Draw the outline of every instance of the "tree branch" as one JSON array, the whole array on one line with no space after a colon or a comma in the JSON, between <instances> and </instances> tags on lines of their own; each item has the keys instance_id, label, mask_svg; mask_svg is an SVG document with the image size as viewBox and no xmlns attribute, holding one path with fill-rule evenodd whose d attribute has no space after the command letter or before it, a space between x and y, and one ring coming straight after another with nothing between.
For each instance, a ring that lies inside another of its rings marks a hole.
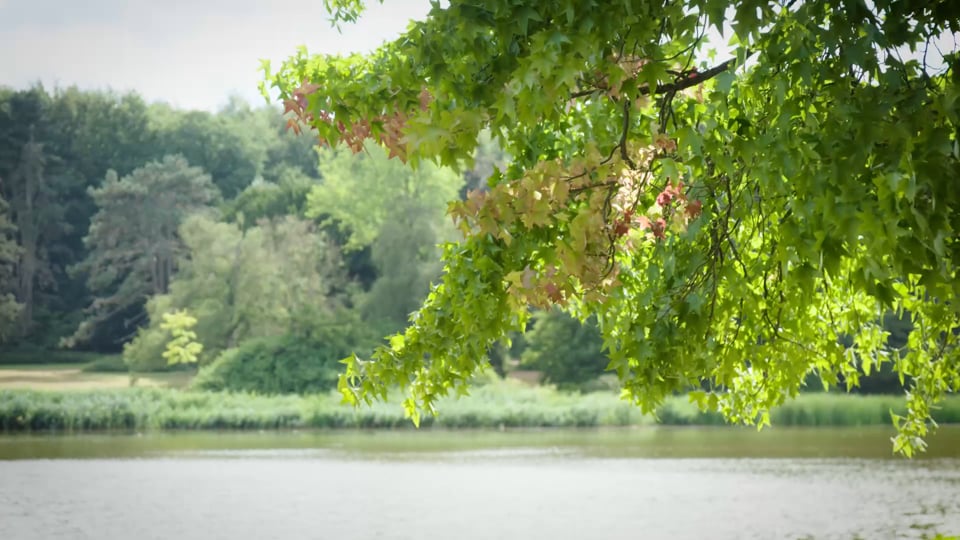
<instances>
[{"instance_id":1,"label":"tree branch","mask_svg":"<svg viewBox=\"0 0 960 540\"><path fill-rule=\"evenodd\" d=\"M628 154L626 144L630 127L630 110L632 106L632 102L629 100L624 100L623 105L623 126L620 140L618 144L622 158L629 166L632 171L637 169L636 165Z\"/></svg>"},{"instance_id":2,"label":"tree branch","mask_svg":"<svg viewBox=\"0 0 960 540\"><path fill-rule=\"evenodd\" d=\"M736 59L732 58L703 72L696 72L688 76L679 79L671 83L657 86L655 91L652 93L649 86L643 86L638 89L638 95L660 95L683 90L690 87L695 86L713 78L734 66ZM569 99L576 99L607 90L601 86L590 89L581 90L570 94Z\"/></svg>"},{"instance_id":3,"label":"tree branch","mask_svg":"<svg viewBox=\"0 0 960 540\"><path fill-rule=\"evenodd\" d=\"M731 68L736 62L736 58L732 58L703 72L698 72L669 84L661 85L657 86L654 95L658 95L682 91L687 88L695 86L715 77ZM639 95L647 95L651 94L649 85L638 88Z\"/></svg>"}]
</instances>

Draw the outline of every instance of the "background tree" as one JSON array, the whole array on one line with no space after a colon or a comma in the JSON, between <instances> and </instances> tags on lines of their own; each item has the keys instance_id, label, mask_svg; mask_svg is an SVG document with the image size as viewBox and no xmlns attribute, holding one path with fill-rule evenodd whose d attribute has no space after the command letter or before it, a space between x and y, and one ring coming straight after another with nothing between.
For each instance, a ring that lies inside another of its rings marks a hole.
<instances>
[{"instance_id":1,"label":"background tree","mask_svg":"<svg viewBox=\"0 0 960 540\"><path fill-rule=\"evenodd\" d=\"M348 251L370 248L370 259L378 275L368 292L358 299L362 311L368 319L381 322L386 329L394 330L404 325L428 292L430 282L439 276L440 269L438 243L453 237L454 230L446 214L447 202L455 198L464 180L451 170L430 166L414 171L395 160L391 160L384 150L371 144L365 153L355 157L349 149L342 147L321 152L319 169L324 179L309 192L307 203L307 215L319 219L321 223L337 227L346 238L344 248Z\"/></svg>"},{"instance_id":2,"label":"background tree","mask_svg":"<svg viewBox=\"0 0 960 540\"><path fill-rule=\"evenodd\" d=\"M63 219L64 206L61 191L73 180L64 168L51 144L51 127L46 116L51 100L42 89L35 88L27 91L13 92L0 96L0 177L5 179L0 189L10 205L10 218L18 228L18 241L23 248L16 266L14 294L23 305L18 326L18 336L23 337L35 335L39 329L36 323L45 306L59 293L59 279L63 272L58 259L64 251L63 236L71 228Z\"/></svg>"},{"instance_id":3,"label":"background tree","mask_svg":"<svg viewBox=\"0 0 960 540\"><path fill-rule=\"evenodd\" d=\"M257 178L262 176L271 146L276 144L279 135L270 122L269 118L252 110L247 103L235 97L218 115L202 111L183 112L155 105L153 113L159 143L166 153L183 155L190 163L201 167L211 175L214 183L225 198L232 198Z\"/></svg>"},{"instance_id":4,"label":"background tree","mask_svg":"<svg viewBox=\"0 0 960 540\"><path fill-rule=\"evenodd\" d=\"M878 320L885 311L912 313L911 348L893 364L899 373L912 376L907 416L897 419L896 450L909 453L922 444L931 405L960 387L958 292L960 196L951 182L960 172L957 144L960 62L944 37L960 30L960 8L955 3L790 1L730 3L716 0L641 5L629 0L477 3L455 0L435 7L401 37L366 56L297 55L268 77L293 117L316 130L322 142L360 150L370 137L404 160L469 166L481 131L488 128L514 160L506 175L491 179L492 188L452 208L468 238L445 249L446 272L407 330L374 355L375 362L351 362L342 384L350 399L370 399L397 383L410 391L404 407L416 421L444 391L468 384L491 344L524 326L530 307L562 306L582 319L596 315L612 362L627 394L648 411L674 392L701 387L694 397L703 409L719 410L731 421L766 424L769 410L800 391L807 373L816 372L827 384L875 369L890 354ZM731 32L730 57L713 60L705 34ZM330 0L336 22L357 18L364 2ZM930 53L905 61L906 50Z\"/></svg>"},{"instance_id":5,"label":"background tree","mask_svg":"<svg viewBox=\"0 0 960 540\"><path fill-rule=\"evenodd\" d=\"M56 289L48 250L54 243L58 234L64 229L63 218L63 207L56 198L55 179L48 174L48 157L45 153L43 144L36 142L31 134L30 139L23 145L20 157L6 184L12 206L12 215L17 228L21 252L16 266L17 282L16 296L23 306L20 319L20 334L25 335L30 332L38 299L37 291L41 289Z\"/></svg>"},{"instance_id":6,"label":"background tree","mask_svg":"<svg viewBox=\"0 0 960 540\"><path fill-rule=\"evenodd\" d=\"M303 173L299 168L289 167L277 171L277 181L256 180L224 205L224 218L231 221L243 221L245 226L252 226L263 219L270 219L288 215L305 217L307 196L317 180Z\"/></svg>"},{"instance_id":7,"label":"background tree","mask_svg":"<svg viewBox=\"0 0 960 540\"><path fill-rule=\"evenodd\" d=\"M510 161L509 156L488 131L484 130L479 135L476 149L473 159L473 167L463 173L465 181L460 193L460 198L465 199L469 192L474 190L483 191L489 189L488 180L496 174L501 174L506 171Z\"/></svg>"},{"instance_id":8,"label":"background tree","mask_svg":"<svg viewBox=\"0 0 960 540\"><path fill-rule=\"evenodd\" d=\"M187 220L180 229L185 248L179 270L167 293L153 296L146 305L150 322L124 350L125 361L136 370L156 369L166 365L161 353L169 339L168 332L161 326L163 315L176 310L186 310L199 320L194 330L203 346L200 364L208 364L222 351L234 348L249 339L289 335L309 337L317 327L328 325L337 315L348 292L337 248L310 222L292 217L262 220L257 226L243 230L238 224L223 223L198 215Z\"/></svg>"},{"instance_id":9,"label":"background tree","mask_svg":"<svg viewBox=\"0 0 960 540\"><path fill-rule=\"evenodd\" d=\"M3 343L16 333L16 323L19 318L22 307L14 295L12 286L15 282L14 270L20 255L20 249L15 240L16 228L9 218L9 207L0 193L0 343Z\"/></svg>"},{"instance_id":10,"label":"background tree","mask_svg":"<svg viewBox=\"0 0 960 540\"><path fill-rule=\"evenodd\" d=\"M36 262L35 280L23 279L24 285L32 283L33 300L23 322L28 332L17 339L20 344L55 348L60 338L73 333L82 318L82 310L90 300L83 279L71 276L66 270L85 257L83 239L96 208L86 191L89 187L99 184L108 169L113 168L123 176L152 157L158 157L143 100L134 94L117 95L103 92L86 92L71 88L50 92L39 86L26 90L0 92L0 174L9 180L15 170L42 172L42 177L21 176L17 185L8 183L5 190L15 212L19 212L11 190L27 180L42 189L32 189L34 203L22 218L35 224L25 229L27 235L37 237L25 244L36 244L35 249L27 249L24 256ZM43 162L42 167L21 162L28 144L36 144Z\"/></svg>"},{"instance_id":11,"label":"background tree","mask_svg":"<svg viewBox=\"0 0 960 540\"><path fill-rule=\"evenodd\" d=\"M90 194L99 209L93 219L85 242L90 254L75 270L86 274L88 285L95 298L88 310L89 318L81 324L71 341L82 341L90 338L99 324L119 315L131 316L131 311L141 309L148 296L166 294L184 248L177 229L187 216L207 207L220 197L208 176L198 167L191 167L182 157L167 156L163 160L149 163L120 179L115 171L109 171L100 187L91 189Z\"/></svg>"},{"instance_id":12,"label":"background tree","mask_svg":"<svg viewBox=\"0 0 960 540\"><path fill-rule=\"evenodd\" d=\"M521 365L542 372L544 381L558 385L558 387L575 389L595 379L605 371L609 360L602 351L603 340L594 318L582 322L559 310L540 311L534 315L532 329L526 334L525 341L526 346L521 357Z\"/></svg>"},{"instance_id":13,"label":"background tree","mask_svg":"<svg viewBox=\"0 0 960 540\"><path fill-rule=\"evenodd\" d=\"M11 206L12 220L26 224L19 231L25 235L24 265L14 294L30 297L16 338L5 343L4 349L17 348L21 354L46 355L45 350L56 348L63 338L72 336L85 318L84 311L93 301L84 272L67 272L90 255L85 241L91 221L99 209L87 189L100 186L108 170L114 170L120 178L128 175L143 164L180 151L191 152L190 164L217 171L212 181L240 190L252 182L268 189L253 189L235 201L229 200L222 207L229 220L244 212L246 226L253 226L260 217L277 217L292 212L303 214L307 192L319 176L312 135L289 132L278 109L270 107L252 108L236 98L217 113L178 110L165 105L149 105L135 93L121 94L65 88L46 89L38 86L23 90L0 88L0 176L5 180L0 190ZM128 338L143 314L141 307L130 307L129 312L102 322L92 336L77 345L90 350L111 351ZM22 212L25 203L23 182L29 178L31 189L33 205ZM31 151L38 166L23 162L25 150ZM40 172L42 176L17 174L18 172Z\"/></svg>"}]
</instances>

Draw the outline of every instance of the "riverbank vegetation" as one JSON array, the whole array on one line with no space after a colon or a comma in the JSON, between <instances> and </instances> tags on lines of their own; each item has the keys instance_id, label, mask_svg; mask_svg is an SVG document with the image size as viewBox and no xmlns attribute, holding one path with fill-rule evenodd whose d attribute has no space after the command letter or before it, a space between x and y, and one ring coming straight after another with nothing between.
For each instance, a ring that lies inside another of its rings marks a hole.
<instances>
[{"instance_id":1,"label":"riverbank vegetation","mask_svg":"<svg viewBox=\"0 0 960 540\"><path fill-rule=\"evenodd\" d=\"M356 408L342 404L342 397L335 393L269 396L248 393L187 391L165 388L127 388L77 391L0 390L0 430L8 432L31 431L79 431L102 430L356 428L408 429L414 427L395 403L376 403L369 407ZM475 388L470 395L457 399L447 398L438 404L440 414L436 417L425 417L421 426L446 429L537 427L578 427L664 425L718 425L726 423L719 414L702 412L684 397L671 397L657 411L656 416L642 415L639 409L611 392L567 393L548 387L531 387L515 381L492 381ZM770 418L774 426L849 426L890 425L890 411L902 413L905 403L902 397L835 394L805 394L773 410ZM960 397L947 399L932 416L940 423L960 423Z\"/></svg>"}]
</instances>

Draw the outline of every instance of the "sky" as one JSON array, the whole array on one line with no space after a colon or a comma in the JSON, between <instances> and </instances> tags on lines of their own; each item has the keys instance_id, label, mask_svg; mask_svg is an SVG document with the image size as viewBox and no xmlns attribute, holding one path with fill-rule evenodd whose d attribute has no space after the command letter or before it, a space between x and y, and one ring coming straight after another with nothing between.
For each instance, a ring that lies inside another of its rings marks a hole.
<instances>
[{"instance_id":1,"label":"sky","mask_svg":"<svg viewBox=\"0 0 960 540\"><path fill-rule=\"evenodd\" d=\"M0 0L0 85L23 89L40 81L46 88L76 86L85 89L110 89L120 92L135 90L149 101L163 101L179 107L214 110L226 104L231 95L241 96L258 105L264 102L257 87L262 78L260 59L270 59L276 66L303 44L312 53L366 52L404 31L410 19L422 19L430 8L428 0L391 0L382 5L373 1L358 23L345 25L341 33L330 26L322 0Z\"/></svg>"},{"instance_id":2,"label":"sky","mask_svg":"<svg viewBox=\"0 0 960 540\"><path fill-rule=\"evenodd\" d=\"M261 79L260 59L269 59L276 66L303 44L312 53L366 52L403 32L410 19L423 19L429 8L429 0L387 0L384 5L372 0L368 1L368 10L357 24L345 24L341 33L330 26L322 0L0 0L0 86L24 88L41 81L48 89L75 85L83 89L111 89L118 92L137 91L149 101L164 101L182 108L215 110L226 104L231 95L241 96L254 104L264 103L257 87ZM945 51L956 48L955 35L942 38ZM713 44L724 44L727 40L714 35Z\"/></svg>"}]
</instances>

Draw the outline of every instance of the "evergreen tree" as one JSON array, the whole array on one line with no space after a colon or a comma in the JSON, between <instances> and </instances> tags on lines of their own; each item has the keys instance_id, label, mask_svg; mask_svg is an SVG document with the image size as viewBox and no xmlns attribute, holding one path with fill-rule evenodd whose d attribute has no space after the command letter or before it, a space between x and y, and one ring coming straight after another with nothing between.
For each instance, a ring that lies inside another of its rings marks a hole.
<instances>
[{"instance_id":1,"label":"evergreen tree","mask_svg":"<svg viewBox=\"0 0 960 540\"><path fill-rule=\"evenodd\" d=\"M9 218L9 206L0 194L0 343L4 343L15 333L17 321L22 307L14 295L15 285L14 270L20 255L20 249L14 240L16 228ZM0 186L2 186L2 179L0 179Z\"/></svg>"},{"instance_id":2,"label":"evergreen tree","mask_svg":"<svg viewBox=\"0 0 960 540\"><path fill-rule=\"evenodd\" d=\"M220 197L209 176L199 168L190 166L181 156L167 156L161 160L149 163L120 179L115 171L109 170L102 185L89 191L98 208L84 242L89 252L86 259L74 268L76 272L83 272L94 299L88 310L88 317L66 343L71 344L91 338L98 325L120 314L128 314L131 309L138 309L149 296L167 293L179 259L185 250L178 231L184 219L191 214L206 208Z\"/></svg>"},{"instance_id":3,"label":"evergreen tree","mask_svg":"<svg viewBox=\"0 0 960 540\"><path fill-rule=\"evenodd\" d=\"M43 290L55 290L56 283L49 255L61 235L68 227L64 220L63 206L58 201L56 179L47 173L49 160L42 143L35 141L32 132L30 138L23 146L17 166L10 176L7 188L10 198L12 214L17 229L21 251L16 267L16 296L23 307L20 318L19 330L21 335L26 335L30 332L39 300L38 293Z\"/></svg>"}]
</instances>

